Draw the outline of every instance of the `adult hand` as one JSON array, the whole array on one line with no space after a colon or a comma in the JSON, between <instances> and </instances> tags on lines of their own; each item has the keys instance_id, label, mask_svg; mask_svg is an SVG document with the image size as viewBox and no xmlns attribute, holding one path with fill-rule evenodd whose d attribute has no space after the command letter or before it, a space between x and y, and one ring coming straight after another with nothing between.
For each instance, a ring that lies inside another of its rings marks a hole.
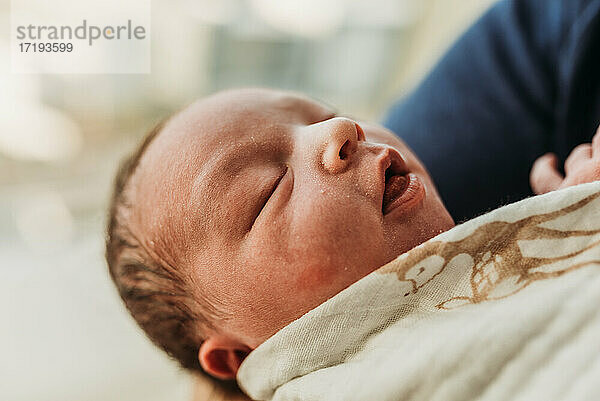
<instances>
[{"instance_id":1,"label":"adult hand","mask_svg":"<svg viewBox=\"0 0 600 401\"><path fill-rule=\"evenodd\" d=\"M533 165L530 174L530 184L533 190L537 194L541 194L555 190L583 183L592 182L600 179L600 127L592 139L592 143L586 143L576 146L566 160L564 167L565 173L564 177L557 169L558 160L554 153L548 153L538 158Z\"/></svg>"}]
</instances>

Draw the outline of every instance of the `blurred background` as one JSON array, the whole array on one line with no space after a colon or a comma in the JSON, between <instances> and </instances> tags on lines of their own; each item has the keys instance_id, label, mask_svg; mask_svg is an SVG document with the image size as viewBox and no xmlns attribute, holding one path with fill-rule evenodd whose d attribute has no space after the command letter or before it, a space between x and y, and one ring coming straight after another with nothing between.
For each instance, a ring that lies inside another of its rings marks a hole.
<instances>
[{"instance_id":1,"label":"blurred background","mask_svg":"<svg viewBox=\"0 0 600 401\"><path fill-rule=\"evenodd\" d=\"M75 75L11 74L9 56L10 0L0 0L0 61L0 328L0 400L49 400L191 400L191 379L150 344L125 311L107 275L103 254L105 214L112 178L119 160L162 118L199 97L221 89L239 86L264 86L301 91L328 103L344 112L365 120L379 120L391 103L414 87L456 37L494 1L485 0L153 0L151 34L152 57L151 74Z\"/></svg>"}]
</instances>

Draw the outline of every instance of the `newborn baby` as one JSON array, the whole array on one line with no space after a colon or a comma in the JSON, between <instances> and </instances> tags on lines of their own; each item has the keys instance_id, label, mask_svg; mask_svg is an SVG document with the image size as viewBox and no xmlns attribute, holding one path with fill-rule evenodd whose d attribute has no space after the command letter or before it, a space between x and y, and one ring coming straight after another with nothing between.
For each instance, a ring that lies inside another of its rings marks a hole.
<instances>
[{"instance_id":1,"label":"newborn baby","mask_svg":"<svg viewBox=\"0 0 600 401\"><path fill-rule=\"evenodd\" d=\"M247 89L220 93L196 102L157 127L118 173L108 226L107 255L110 273L129 311L152 340L188 369L203 371L219 379L233 379L245 356L277 331L384 264L454 225L423 165L401 140L384 128L339 116L331 108L299 95L269 90ZM576 151L567 163L566 180L556 170L556 161L551 155L540 158L532 172L532 184L538 193L600 178L597 161L591 166L592 145L597 159L600 155L600 135L595 135L594 144Z\"/></svg>"}]
</instances>

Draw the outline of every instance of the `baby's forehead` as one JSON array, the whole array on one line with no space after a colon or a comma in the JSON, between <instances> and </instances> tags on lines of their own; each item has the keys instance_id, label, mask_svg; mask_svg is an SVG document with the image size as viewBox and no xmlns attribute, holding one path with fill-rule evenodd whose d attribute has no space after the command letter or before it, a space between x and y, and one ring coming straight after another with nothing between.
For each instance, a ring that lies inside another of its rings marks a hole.
<instances>
[{"instance_id":1,"label":"baby's forehead","mask_svg":"<svg viewBox=\"0 0 600 401\"><path fill-rule=\"evenodd\" d=\"M185 133L190 128L202 128L203 134L207 134L206 130L210 128L214 131L225 132L230 135L235 133L235 128L242 128L246 125L251 125L259 123L295 122L310 121L332 112L331 108L301 94L264 89L246 89L221 92L193 103L173 117L163 130L171 136L175 132Z\"/></svg>"}]
</instances>

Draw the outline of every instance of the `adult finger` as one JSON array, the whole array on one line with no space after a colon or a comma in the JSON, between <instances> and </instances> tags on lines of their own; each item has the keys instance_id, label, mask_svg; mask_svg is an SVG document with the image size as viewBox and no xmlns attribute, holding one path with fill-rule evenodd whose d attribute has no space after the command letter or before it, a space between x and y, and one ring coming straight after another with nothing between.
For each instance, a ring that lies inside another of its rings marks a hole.
<instances>
[{"instance_id":1,"label":"adult finger","mask_svg":"<svg viewBox=\"0 0 600 401\"><path fill-rule=\"evenodd\" d=\"M593 157L600 157L600 126L597 131L592 140L592 145Z\"/></svg>"},{"instance_id":2,"label":"adult finger","mask_svg":"<svg viewBox=\"0 0 600 401\"><path fill-rule=\"evenodd\" d=\"M535 194L541 194L558 189L564 178L557 168L557 164L558 160L556 155L552 153L547 153L539 158L535 161L530 174L530 184Z\"/></svg>"},{"instance_id":3,"label":"adult finger","mask_svg":"<svg viewBox=\"0 0 600 401\"><path fill-rule=\"evenodd\" d=\"M572 150L565 162L565 172L568 176L569 173L578 163L586 161L592 157L592 145L589 143L585 143L579 145Z\"/></svg>"}]
</instances>

